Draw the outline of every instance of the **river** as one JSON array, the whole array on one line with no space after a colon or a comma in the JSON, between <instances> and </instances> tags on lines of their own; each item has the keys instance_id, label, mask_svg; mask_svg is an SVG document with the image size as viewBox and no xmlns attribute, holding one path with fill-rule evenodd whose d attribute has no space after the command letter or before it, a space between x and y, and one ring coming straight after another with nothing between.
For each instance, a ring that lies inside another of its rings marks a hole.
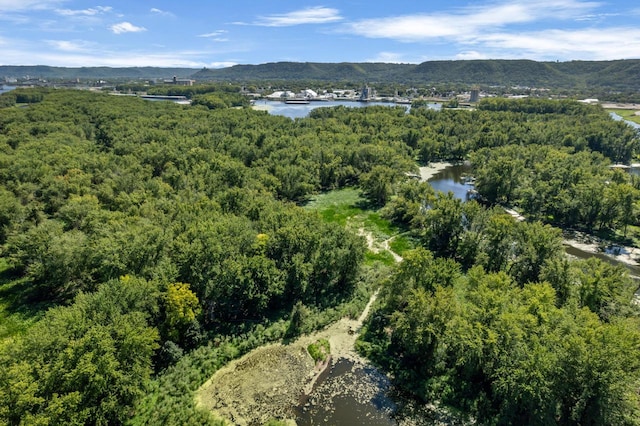
<instances>
[{"instance_id":1,"label":"river","mask_svg":"<svg viewBox=\"0 0 640 426\"><path fill-rule=\"evenodd\" d=\"M0 94L2 94L10 91L15 89L15 87L13 86L3 85L1 89L0 87Z\"/></svg>"},{"instance_id":2,"label":"river","mask_svg":"<svg viewBox=\"0 0 640 426\"><path fill-rule=\"evenodd\" d=\"M439 172L434 174L428 181L434 189L444 192L451 191L457 199L467 200L468 195L468 190L472 188L469 184L465 184L465 178L471 171L471 166L464 164L460 165L452 165L447 167ZM624 265L632 276L640 277L640 266L627 263L615 259L613 253L588 251L571 245L565 242L565 250L570 256L582 259L595 257L614 265ZM615 246L611 251L619 250L624 250L624 248ZM637 169L632 168L629 172L633 172Z\"/></svg>"},{"instance_id":3,"label":"river","mask_svg":"<svg viewBox=\"0 0 640 426\"><path fill-rule=\"evenodd\" d=\"M384 106L393 107L400 106L409 110L411 105L403 104L398 104L387 102L362 102L341 100L337 101L313 101L308 104L288 104L278 101L259 100L254 105L254 109L263 110L267 111L272 115L276 115L285 116L294 119L307 117L312 109L323 107L333 107L340 106L353 107ZM429 108L439 110L442 104L432 103L427 105Z\"/></svg>"},{"instance_id":4,"label":"river","mask_svg":"<svg viewBox=\"0 0 640 426\"><path fill-rule=\"evenodd\" d=\"M640 124L634 122L629 120L624 119L624 118L617 114L613 112L610 112L610 115L614 120L619 121L623 121L632 127L637 128L635 129L640 129Z\"/></svg>"}]
</instances>

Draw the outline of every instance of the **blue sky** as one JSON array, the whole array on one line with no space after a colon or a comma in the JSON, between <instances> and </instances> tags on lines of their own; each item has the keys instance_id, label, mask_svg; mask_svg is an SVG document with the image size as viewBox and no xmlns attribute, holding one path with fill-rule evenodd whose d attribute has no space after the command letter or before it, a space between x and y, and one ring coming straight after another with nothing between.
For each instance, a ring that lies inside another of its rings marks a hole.
<instances>
[{"instance_id":1,"label":"blue sky","mask_svg":"<svg viewBox=\"0 0 640 426\"><path fill-rule=\"evenodd\" d=\"M429 60L467 59L602 60L640 58L640 1L527 0L463 1L452 0L304 1L281 0L267 1L230 0L223 1L107 0L103 1L41 0L0 0L0 65L106 66L219 67L280 61L319 62L375 62L418 63Z\"/></svg>"}]
</instances>

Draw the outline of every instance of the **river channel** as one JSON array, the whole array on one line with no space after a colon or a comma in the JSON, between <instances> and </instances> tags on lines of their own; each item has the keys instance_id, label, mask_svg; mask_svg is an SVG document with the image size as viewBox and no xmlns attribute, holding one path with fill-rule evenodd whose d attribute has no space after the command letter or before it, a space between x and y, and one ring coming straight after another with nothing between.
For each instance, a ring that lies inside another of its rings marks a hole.
<instances>
[{"instance_id":1,"label":"river channel","mask_svg":"<svg viewBox=\"0 0 640 426\"><path fill-rule=\"evenodd\" d=\"M313 101L308 104L289 104L279 101L258 100L254 105L254 109L263 110L267 111L272 115L280 115L294 119L307 117L312 109L323 107L333 107L340 106L353 107L384 106L391 107L400 106L409 110L411 105L403 104L397 104L390 102L363 102L342 100L332 101ZM441 104L436 103L427 104L429 108L438 110L441 108Z\"/></svg>"},{"instance_id":2,"label":"river channel","mask_svg":"<svg viewBox=\"0 0 640 426\"><path fill-rule=\"evenodd\" d=\"M471 167L465 163L460 165L452 165L437 173L431 177L428 181L434 189L444 192L451 191L457 199L467 200L468 192L473 187L465 182L465 177L471 173ZM565 249L566 253L573 257L584 259L595 257L614 265L624 265L632 276L640 277L640 266L627 264L619 261L605 251L595 253L583 250L577 247L565 244ZM632 173L637 173L639 169L633 168L628 170ZM614 252L615 248L609 251Z\"/></svg>"}]
</instances>

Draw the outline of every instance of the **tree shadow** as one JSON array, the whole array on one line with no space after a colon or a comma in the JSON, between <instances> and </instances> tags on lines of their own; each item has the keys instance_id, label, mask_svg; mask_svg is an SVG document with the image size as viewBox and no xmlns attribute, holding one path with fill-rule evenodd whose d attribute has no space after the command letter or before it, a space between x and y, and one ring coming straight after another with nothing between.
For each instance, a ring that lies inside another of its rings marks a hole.
<instances>
[{"instance_id":1,"label":"tree shadow","mask_svg":"<svg viewBox=\"0 0 640 426\"><path fill-rule=\"evenodd\" d=\"M48 297L51 293L42 287L35 284L30 280L20 275L14 270L8 268L0 271L0 299L7 302L5 311L10 314L18 314L26 318L42 315L46 310L55 305Z\"/></svg>"}]
</instances>

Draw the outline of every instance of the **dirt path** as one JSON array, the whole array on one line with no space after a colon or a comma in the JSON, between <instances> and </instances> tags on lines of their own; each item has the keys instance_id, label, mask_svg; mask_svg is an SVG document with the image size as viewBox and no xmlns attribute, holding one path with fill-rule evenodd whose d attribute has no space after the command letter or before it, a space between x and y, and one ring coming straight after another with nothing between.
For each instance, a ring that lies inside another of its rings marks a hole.
<instances>
[{"instance_id":1,"label":"dirt path","mask_svg":"<svg viewBox=\"0 0 640 426\"><path fill-rule=\"evenodd\" d=\"M211 411L218 416L238 425L262 424L273 418L294 418L292 409L299 403L301 397L311 393L320 374L329 363L316 366L305 348L322 337L329 341L331 349L331 357L335 363L341 359L347 359L366 366L367 361L358 355L354 347L362 326L376 300L378 294L377 290L371 297L358 319L343 318L321 331L298 338L295 342L286 345L279 343L260 347L240 358L231 362L216 372L196 393L196 401L198 405ZM389 249L389 240L378 244L372 234L361 229L360 233L366 238L368 247L373 251L389 250L397 261L402 261L401 257Z\"/></svg>"}]
</instances>

